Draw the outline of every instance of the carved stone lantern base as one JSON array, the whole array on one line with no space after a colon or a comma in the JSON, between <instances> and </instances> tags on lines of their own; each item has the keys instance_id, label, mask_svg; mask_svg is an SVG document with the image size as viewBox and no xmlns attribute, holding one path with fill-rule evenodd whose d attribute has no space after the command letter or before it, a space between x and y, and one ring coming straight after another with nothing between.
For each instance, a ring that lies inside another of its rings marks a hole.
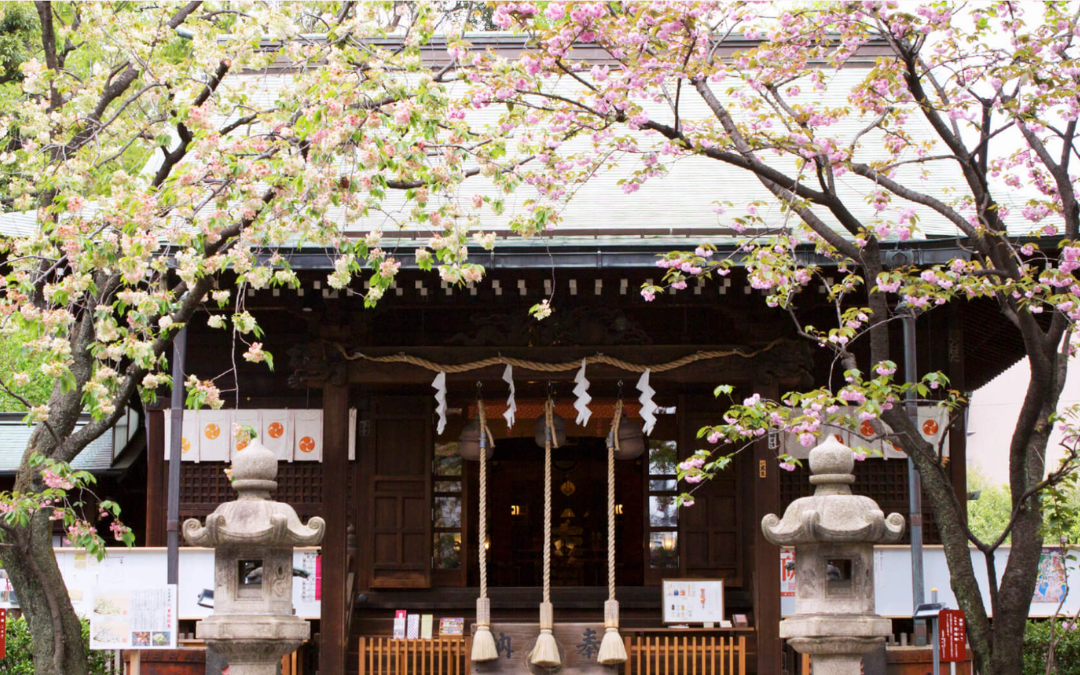
<instances>
[{"instance_id":1,"label":"carved stone lantern base","mask_svg":"<svg viewBox=\"0 0 1080 675\"><path fill-rule=\"evenodd\" d=\"M876 615L818 616L799 616L787 619L780 624L780 635L797 652L811 656L815 675L861 675L863 655L874 651L884 644L886 635L891 634L891 621Z\"/></svg>"},{"instance_id":2,"label":"carved stone lantern base","mask_svg":"<svg viewBox=\"0 0 1080 675\"><path fill-rule=\"evenodd\" d=\"M295 617L265 616L242 616L214 615L197 624L197 636L226 658L231 675L276 675L278 666L282 657L295 651L310 636L310 623Z\"/></svg>"}]
</instances>

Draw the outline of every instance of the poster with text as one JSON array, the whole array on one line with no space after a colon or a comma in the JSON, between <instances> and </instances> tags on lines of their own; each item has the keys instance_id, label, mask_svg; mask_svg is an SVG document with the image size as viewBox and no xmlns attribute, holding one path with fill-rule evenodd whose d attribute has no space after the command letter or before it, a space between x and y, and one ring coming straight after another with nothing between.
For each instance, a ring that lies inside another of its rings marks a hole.
<instances>
[{"instance_id":1,"label":"poster with text","mask_svg":"<svg viewBox=\"0 0 1080 675\"><path fill-rule=\"evenodd\" d=\"M793 547L781 547L780 552L780 563L781 597L795 597L796 590L795 559L795 551Z\"/></svg>"},{"instance_id":2,"label":"poster with text","mask_svg":"<svg viewBox=\"0 0 1080 675\"><path fill-rule=\"evenodd\" d=\"M148 588L128 588L120 587L95 589L90 612L90 649L175 649L177 636L177 585L168 585Z\"/></svg>"},{"instance_id":3,"label":"poster with text","mask_svg":"<svg viewBox=\"0 0 1080 675\"><path fill-rule=\"evenodd\" d=\"M663 622L681 624L719 623L724 620L724 593L722 580L687 580L683 579L673 580L665 579L662 584Z\"/></svg>"}]
</instances>

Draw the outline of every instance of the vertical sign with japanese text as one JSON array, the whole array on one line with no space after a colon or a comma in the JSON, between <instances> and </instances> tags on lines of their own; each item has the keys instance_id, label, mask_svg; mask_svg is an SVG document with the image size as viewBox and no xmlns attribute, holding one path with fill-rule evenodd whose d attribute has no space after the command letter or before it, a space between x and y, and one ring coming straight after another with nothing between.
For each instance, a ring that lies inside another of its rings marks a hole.
<instances>
[{"instance_id":1,"label":"vertical sign with japanese text","mask_svg":"<svg viewBox=\"0 0 1080 675\"><path fill-rule=\"evenodd\" d=\"M938 618L939 624L939 647L942 662L960 662L966 660L966 624L964 611L956 609L946 609L941 611Z\"/></svg>"}]
</instances>

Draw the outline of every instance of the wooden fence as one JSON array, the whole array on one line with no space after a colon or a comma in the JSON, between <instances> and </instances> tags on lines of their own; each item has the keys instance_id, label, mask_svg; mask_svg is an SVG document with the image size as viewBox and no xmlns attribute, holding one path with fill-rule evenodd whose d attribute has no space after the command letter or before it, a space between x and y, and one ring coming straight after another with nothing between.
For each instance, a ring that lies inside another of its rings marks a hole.
<instances>
[{"instance_id":1,"label":"wooden fence","mask_svg":"<svg viewBox=\"0 0 1080 675\"><path fill-rule=\"evenodd\" d=\"M708 635L664 635L631 634L623 636L629 660L621 670L624 675L746 675L747 657L746 638L742 636ZM387 637L361 637L359 644L359 675L471 675L471 637L423 639L394 639ZM597 665L597 673L603 669Z\"/></svg>"},{"instance_id":2,"label":"wooden fence","mask_svg":"<svg viewBox=\"0 0 1080 675\"><path fill-rule=\"evenodd\" d=\"M471 637L420 639L395 639L388 637L359 637L359 675L471 675Z\"/></svg>"},{"instance_id":3,"label":"wooden fence","mask_svg":"<svg viewBox=\"0 0 1080 675\"><path fill-rule=\"evenodd\" d=\"M630 675L745 675L747 654L745 637L717 635L662 635L632 634L624 636L628 659L623 673Z\"/></svg>"}]
</instances>

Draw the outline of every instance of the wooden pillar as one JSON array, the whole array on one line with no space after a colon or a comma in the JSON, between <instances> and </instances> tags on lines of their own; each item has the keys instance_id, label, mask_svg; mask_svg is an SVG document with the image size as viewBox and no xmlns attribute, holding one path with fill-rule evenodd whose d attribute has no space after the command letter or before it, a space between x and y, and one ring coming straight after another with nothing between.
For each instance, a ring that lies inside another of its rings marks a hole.
<instances>
[{"instance_id":1,"label":"wooden pillar","mask_svg":"<svg viewBox=\"0 0 1080 675\"><path fill-rule=\"evenodd\" d=\"M323 390L322 514L326 522L326 529L321 547L322 562L321 609L319 657L319 671L325 673L344 673L347 650L346 612L351 610L351 599L346 598L347 558L347 511L348 441L348 386L344 384L327 384Z\"/></svg>"},{"instance_id":2,"label":"wooden pillar","mask_svg":"<svg viewBox=\"0 0 1080 675\"><path fill-rule=\"evenodd\" d=\"M146 449L147 455L147 475L145 537L145 546L154 547L166 546L165 521L166 511L164 507L166 496L165 491L167 468L164 458L164 413L160 410L146 410L148 424Z\"/></svg>"},{"instance_id":3,"label":"wooden pillar","mask_svg":"<svg viewBox=\"0 0 1080 675\"><path fill-rule=\"evenodd\" d=\"M779 470L777 460L778 448L769 448L768 437L753 444L753 497L754 507L752 524L754 543L753 563L754 567L753 586L755 625L757 636L757 673L781 673L782 643L779 637L779 623L781 619L780 591L779 548L765 540L761 527L761 521L768 514L781 515L780 502ZM779 394L775 384L756 388L762 397L775 399Z\"/></svg>"},{"instance_id":4,"label":"wooden pillar","mask_svg":"<svg viewBox=\"0 0 1080 675\"><path fill-rule=\"evenodd\" d=\"M963 408L957 411L958 417L949 432L949 452L950 456L949 471L951 481L965 519L967 515L967 497L968 493L966 463L967 417L968 408L966 403ZM948 351L948 375L950 382L950 387L967 396L965 377L963 316L963 304L953 301L949 306Z\"/></svg>"}]
</instances>

